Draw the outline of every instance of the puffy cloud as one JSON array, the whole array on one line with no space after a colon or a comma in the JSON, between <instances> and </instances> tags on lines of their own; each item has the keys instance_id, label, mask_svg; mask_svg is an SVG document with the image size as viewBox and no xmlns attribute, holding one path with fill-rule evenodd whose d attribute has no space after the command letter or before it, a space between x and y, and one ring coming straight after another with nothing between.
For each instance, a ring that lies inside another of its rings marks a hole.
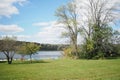
<instances>
[{"instance_id":1,"label":"puffy cloud","mask_svg":"<svg viewBox=\"0 0 120 80\"><path fill-rule=\"evenodd\" d=\"M26 0L0 0L0 17L4 16L7 17L11 17L11 15L15 14L19 14L19 10L17 8L14 4L16 3L22 6L24 2L28 1Z\"/></svg>"},{"instance_id":2,"label":"puffy cloud","mask_svg":"<svg viewBox=\"0 0 120 80\"><path fill-rule=\"evenodd\" d=\"M29 35L16 35L17 39L20 41L25 41L31 38L31 36Z\"/></svg>"},{"instance_id":3,"label":"puffy cloud","mask_svg":"<svg viewBox=\"0 0 120 80\"><path fill-rule=\"evenodd\" d=\"M33 26L37 26L41 27L48 26L55 23L55 21L50 21L52 22L43 22L33 23Z\"/></svg>"},{"instance_id":4,"label":"puffy cloud","mask_svg":"<svg viewBox=\"0 0 120 80\"><path fill-rule=\"evenodd\" d=\"M11 33L20 32L24 31L24 29L20 27L19 26L14 24L10 25L6 25L0 24L0 32L10 32Z\"/></svg>"},{"instance_id":5,"label":"puffy cloud","mask_svg":"<svg viewBox=\"0 0 120 80\"><path fill-rule=\"evenodd\" d=\"M65 26L63 24L59 24L55 21L50 21L52 22L43 22L35 23L34 25L38 26L42 26L40 27L44 26L41 31L36 34L35 37L37 37L36 41L42 43L51 43L55 44L60 43L65 43L65 39L63 38L61 38L61 33L65 31L66 30L62 27Z\"/></svg>"},{"instance_id":6,"label":"puffy cloud","mask_svg":"<svg viewBox=\"0 0 120 80\"><path fill-rule=\"evenodd\" d=\"M17 40L22 41L26 41L35 42L42 43L57 44L61 44L66 43L66 38L61 38L61 33L65 31L66 30L62 27L65 25L61 24L57 24L57 22L56 21L53 21L49 22L40 22L40 24L41 24L45 23L43 24L48 24L50 25L41 25L44 26L43 28L40 27L40 31L34 34L30 35L15 35L16 34L11 35L7 35L8 36L10 37L14 35L16 37L17 37ZM24 30L20 27L16 25L0 25L0 32L19 32ZM6 35L2 35L2 36L6 36ZM40 26L42 26L40 25L38 25Z\"/></svg>"}]
</instances>

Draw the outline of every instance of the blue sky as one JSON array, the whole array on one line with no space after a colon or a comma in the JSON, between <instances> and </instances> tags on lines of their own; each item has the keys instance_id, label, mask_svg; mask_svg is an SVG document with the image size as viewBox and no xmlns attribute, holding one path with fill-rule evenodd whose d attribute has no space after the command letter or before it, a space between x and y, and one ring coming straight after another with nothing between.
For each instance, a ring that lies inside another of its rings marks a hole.
<instances>
[{"instance_id":1,"label":"blue sky","mask_svg":"<svg viewBox=\"0 0 120 80\"><path fill-rule=\"evenodd\" d=\"M55 11L59 6L64 4L68 2L70 0L0 0L0 31L0 35L13 35L18 37L18 40L38 42L41 43L61 43L65 40L61 40L60 36L60 32L58 32L59 35L54 34L54 33L59 30L55 30L51 28L55 27L55 21L57 20L55 16L54 17Z\"/></svg>"}]
</instances>

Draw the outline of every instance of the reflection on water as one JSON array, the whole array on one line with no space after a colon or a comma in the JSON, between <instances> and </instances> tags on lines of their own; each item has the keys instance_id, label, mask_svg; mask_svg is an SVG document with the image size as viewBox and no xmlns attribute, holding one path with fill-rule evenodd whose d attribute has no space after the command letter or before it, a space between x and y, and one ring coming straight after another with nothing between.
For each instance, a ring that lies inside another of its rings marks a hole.
<instances>
[{"instance_id":1,"label":"reflection on water","mask_svg":"<svg viewBox=\"0 0 120 80\"><path fill-rule=\"evenodd\" d=\"M47 59L58 59L62 57L62 53L64 52L61 51L41 51L37 52L37 54L32 55L32 57L34 60ZM14 59L20 59L21 57L21 55L17 54L15 54L14 57ZM0 53L0 59L6 59L6 56L4 54ZM28 55L23 58L28 59L29 59L29 56Z\"/></svg>"}]
</instances>

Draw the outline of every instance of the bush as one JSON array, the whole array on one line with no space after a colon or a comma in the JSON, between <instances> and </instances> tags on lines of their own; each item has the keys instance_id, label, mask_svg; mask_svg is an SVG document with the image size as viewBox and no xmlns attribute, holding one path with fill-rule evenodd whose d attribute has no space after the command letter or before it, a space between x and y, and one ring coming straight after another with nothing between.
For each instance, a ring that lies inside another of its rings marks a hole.
<instances>
[{"instance_id":1,"label":"bush","mask_svg":"<svg viewBox=\"0 0 120 80\"><path fill-rule=\"evenodd\" d=\"M63 53L64 57L66 57L73 58L74 56L72 53L72 48L70 47L66 48L63 49L64 53L64 55Z\"/></svg>"}]
</instances>

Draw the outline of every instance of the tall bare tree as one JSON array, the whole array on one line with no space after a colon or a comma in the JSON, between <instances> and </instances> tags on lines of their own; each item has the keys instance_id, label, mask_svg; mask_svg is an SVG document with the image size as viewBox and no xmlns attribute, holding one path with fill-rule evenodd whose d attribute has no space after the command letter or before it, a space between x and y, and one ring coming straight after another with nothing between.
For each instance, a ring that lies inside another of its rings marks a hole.
<instances>
[{"instance_id":1,"label":"tall bare tree","mask_svg":"<svg viewBox=\"0 0 120 80\"><path fill-rule=\"evenodd\" d=\"M93 31L93 26L95 26L95 25L99 27L103 27L107 25L108 25L112 26L111 25L110 23L114 23L116 19L117 21L118 17L120 17L119 13L120 7L118 4L118 2L120 2L119 0L113 0L115 1L107 0L89 0L81 1L80 3L80 0L76 0L76 4L78 4L79 15L80 17L81 24L80 24L83 29L86 36L86 37L90 37Z\"/></svg>"},{"instance_id":2,"label":"tall bare tree","mask_svg":"<svg viewBox=\"0 0 120 80\"><path fill-rule=\"evenodd\" d=\"M64 27L66 31L67 32L62 33L65 34L63 35L70 38L70 44L72 48L72 50L73 56L74 54L77 58L78 54L77 47L78 49L77 43L78 33L78 29L77 14L77 9L76 11L77 7L73 0L71 1L73 2L70 2L66 5L61 6L56 10L56 14L55 14L58 18L58 22L64 24L65 26Z\"/></svg>"}]
</instances>

